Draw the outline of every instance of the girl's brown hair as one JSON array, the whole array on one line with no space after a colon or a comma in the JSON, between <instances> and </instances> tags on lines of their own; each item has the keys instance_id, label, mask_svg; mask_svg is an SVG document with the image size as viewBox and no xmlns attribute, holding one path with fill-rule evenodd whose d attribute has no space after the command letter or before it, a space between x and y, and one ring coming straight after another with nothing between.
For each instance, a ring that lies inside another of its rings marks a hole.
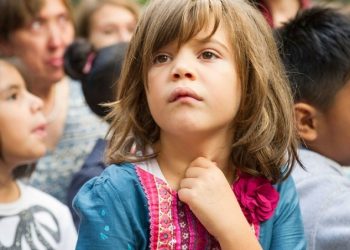
<instances>
[{"instance_id":1,"label":"girl's brown hair","mask_svg":"<svg viewBox=\"0 0 350 250\"><path fill-rule=\"evenodd\" d=\"M231 159L237 170L257 176L264 176L275 183L285 178L289 175L297 157L296 150L297 142L293 119L293 102L287 82L277 51L270 28L261 14L243 0L153 0L143 14L130 44L118 86L118 101L111 104L112 110L109 117L112 121L109 133L111 137L107 154L107 158L110 163L134 162L156 156L157 152L141 156L132 149L136 145L136 152L146 152L146 147L152 145L159 140L160 129L151 116L146 99L147 77L154 53L164 46L173 41L177 41L180 45L193 37L213 19L215 23L212 35L220 24L224 25L232 43L235 59L241 84L242 96L239 110L234 120L234 132L232 144Z\"/></svg>"},{"instance_id":2,"label":"girl's brown hair","mask_svg":"<svg viewBox=\"0 0 350 250\"><path fill-rule=\"evenodd\" d=\"M0 41L8 41L11 34L12 33L28 24L33 18L35 18L43 7L46 1L51 1L49 0L1 0L0 3ZM72 13L70 4L70 0L62 0L62 2L67 9L72 18Z\"/></svg>"},{"instance_id":3,"label":"girl's brown hair","mask_svg":"<svg viewBox=\"0 0 350 250\"><path fill-rule=\"evenodd\" d=\"M84 38L88 38L90 34L91 26L91 16L100 8L104 5L109 4L119 6L124 8L130 11L134 16L136 21L138 21L140 13L140 6L133 0L82 0L78 6L76 10L76 14L77 34L78 36Z\"/></svg>"}]
</instances>

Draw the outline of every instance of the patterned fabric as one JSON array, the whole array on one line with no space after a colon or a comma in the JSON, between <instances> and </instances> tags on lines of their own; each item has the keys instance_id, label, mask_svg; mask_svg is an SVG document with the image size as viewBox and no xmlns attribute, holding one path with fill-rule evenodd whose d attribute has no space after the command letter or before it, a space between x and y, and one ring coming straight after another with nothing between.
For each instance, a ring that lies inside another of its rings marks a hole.
<instances>
[{"instance_id":1,"label":"patterned fabric","mask_svg":"<svg viewBox=\"0 0 350 250\"><path fill-rule=\"evenodd\" d=\"M176 191L172 191L168 185L162 180L147 172L140 168L136 168L136 171L140 179L141 184L144 188L150 210L150 222L151 226L150 237L150 250L161 249L161 250L180 249L200 249L211 249L213 250L220 249L218 242L210 235L190 210L188 206L180 201Z\"/></svg>"},{"instance_id":2,"label":"patterned fabric","mask_svg":"<svg viewBox=\"0 0 350 250\"><path fill-rule=\"evenodd\" d=\"M36 189L18 182L21 195L19 199L13 202L7 203L0 203L0 250L71 250L75 249L77 237L72 218L68 209L65 205L52 197Z\"/></svg>"},{"instance_id":3,"label":"patterned fabric","mask_svg":"<svg viewBox=\"0 0 350 250\"><path fill-rule=\"evenodd\" d=\"M135 250L158 249L169 249L173 250L184 249L215 249L216 243L193 215L188 206L178 201L177 196L167 187L166 182L143 168L141 164L137 165L128 163L117 165L111 165L99 176L88 181L79 191L73 202L73 206L80 217L80 221L77 250L94 250L131 249ZM259 235L259 241L263 249L278 250L306 250L306 244L296 190L292 178L288 178L287 180L274 186L280 197L272 217L260 224Z\"/></svg>"},{"instance_id":4,"label":"patterned fabric","mask_svg":"<svg viewBox=\"0 0 350 250\"><path fill-rule=\"evenodd\" d=\"M34 172L29 181L29 184L45 192L50 194L62 202L66 204L67 198L67 190L73 174L80 169L86 157L91 151L97 139L105 136L107 129L107 125L94 115L85 102L80 83L76 81L70 80L70 91L68 111L64 127L63 133L55 149L47 153L44 157L40 159Z\"/></svg>"},{"instance_id":5,"label":"patterned fabric","mask_svg":"<svg viewBox=\"0 0 350 250\"><path fill-rule=\"evenodd\" d=\"M139 177L147 198L150 211L151 234L150 238L151 244L151 249L166 249L170 248L181 249L201 249L205 247L208 249L219 249L219 244L206 230L194 215L188 206L180 201L178 197L177 192L172 190L167 183L156 160L152 159L137 166L136 171ZM260 223L265 221L272 217L277 206L279 198L279 194L267 179L262 177L254 177L247 174L239 174L239 178L232 186L232 190L235 194L243 212L246 218L257 238L259 238L260 227Z\"/></svg>"}]
</instances>

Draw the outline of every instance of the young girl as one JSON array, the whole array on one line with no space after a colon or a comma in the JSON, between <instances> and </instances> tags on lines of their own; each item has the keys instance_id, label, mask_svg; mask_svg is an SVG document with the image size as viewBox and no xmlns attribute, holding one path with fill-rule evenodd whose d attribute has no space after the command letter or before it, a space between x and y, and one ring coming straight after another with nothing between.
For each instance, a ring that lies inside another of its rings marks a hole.
<instances>
[{"instance_id":1,"label":"young girl","mask_svg":"<svg viewBox=\"0 0 350 250\"><path fill-rule=\"evenodd\" d=\"M31 94L26 90L24 81L16 69L7 62L0 60L0 249L60 249L65 250L74 249L76 241L76 234L70 213L67 207L52 197L40 191L25 185L18 181L19 178L29 176L34 169L33 162L45 154L46 148L44 140L46 136L46 120L42 112L43 104L41 100Z\"/></svg>"},{"instance_id":2,"label":"young girl","mask_svg":"<svg viewBox=\"0 0 350 250\"><path fill-rule=\"evenodd\" d=\"M292 101L274 44L270 29L261 15L243 0L153 0L144 13L129 46L119 84L118 101L113 105L108 158L112 165L99 177L93 179L83 186L73 202L81 218L77 249L266 249L306 249L298 200L292 179L288 178L295 158L296 141L292 117Z\"/></svg>"}]
</instances>

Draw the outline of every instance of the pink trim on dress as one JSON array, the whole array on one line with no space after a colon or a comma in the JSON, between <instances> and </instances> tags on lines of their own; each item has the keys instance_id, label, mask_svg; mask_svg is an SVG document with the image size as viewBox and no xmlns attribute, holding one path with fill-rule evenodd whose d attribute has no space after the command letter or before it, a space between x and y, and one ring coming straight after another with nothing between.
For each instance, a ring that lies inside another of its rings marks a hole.
<instances>
[{"instance_id":1,"label":"pink trim on dress","mask_svg":"<svg viewBox=\"0 0 350 250\"><path fill-rule=\"evenodd\" d=\"M136 166L136 171L147 198L149 210L150 222L150 249L155 250L159 249L164 250L200 250L205 249L216 250L220 249L220 245L214 237L210 235L201 223L194 215L187 204L180 201L176 191L172 191L166 182L141 168ZM268 181L261 178L252 177L242 174L238 180L232 187L233 191L238 199L242 209L245 214L251 222L252 230L254 230L256 237L259 238L260 224L259 222L260 218L266 220L272 216L274 210L278 200L278 194L268 182ZM272 211L260 211L260 206L255 211L260 216L258 220L252 220L251 217L254 212L247 209L245 201L249 200L247 195L251 197L259 196L261 200L260 203L264 208L272 201ZM264 199L265 195L271 199Z\"/></svg>"},{"instance_id":2,"label":"pink trim on dress","mask_svg":"<svg viewBox=\"0 0 350 250\"><path fill-rule=\"evenodd\" d=\"M169 250L174 249L174 245L176 241L174 238L174 230L172 214L172 193L165 182L149 173L141 168L136 166L136 172L139 177L147 198L150 212L150 249L154 249Z\"/></svg>"},{"instance_id":3,"label":"pink trim on dress","mask_svg":"<svg viewBox=\"0 0 350 250\"><path fill-rule=\"evenodd\" d=\"M136 167L136 172L140 180L140 182L145 192L145 194L147 198L149 208L150 226L150 249L155 249L157 248L158 236L159 214L158 216L159 207L159 203L155 201L158 200L158 194L154 194L154 193L156 189L151 187L155 187L154 180L151 175L150 175L145 171L139 167Z\"/></svg>"}]
</instances>

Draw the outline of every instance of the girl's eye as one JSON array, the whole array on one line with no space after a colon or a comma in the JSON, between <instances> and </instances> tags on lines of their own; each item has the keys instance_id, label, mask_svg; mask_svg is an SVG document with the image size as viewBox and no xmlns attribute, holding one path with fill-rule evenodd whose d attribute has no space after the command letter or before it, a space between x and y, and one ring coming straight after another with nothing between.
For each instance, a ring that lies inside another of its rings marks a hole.
<instances>
[{"instance_id":1,"label":"girl's eye","mask_svg":"<svg viewBox=\"0 0 350 250\"><path fill-rule=\"evenodd\" d=\"M58 18L58 22L61 24L67 24L65 23L69 22L69 16L64 14L60 15Z\"/></svg>"},{"instance_id":2,"label":"girl's eye","mask_svg":"<svg viewBox=\"0 0 350 250\"><path fill-rule=\"evenodd\" d=\"M153 61L153 64L159 64L168 62L170 59L170 57L168 55L164 54L160 54L156 56Z\"/></svg>"},{"instance_id":3,"label":"girl's eye","mask_svg":"<svg viewBox=\"0 0 350 250\"><path fill-rule=\"evenodd\" d=\"M103 34L106 35L110 35L116 32L115 31L114 29L105 29L104 31L103 29Z\"/></svg>"},{"instance_id":4,"label":"girl's eye","mask_svg":"<svg viewBox=\"0 0 350 250\"><path fill-rule=\"evenodd\" d=\"M38 31L40 30L42 26L42 22L39 20L34 20L31 24L30 26L33 31Z\"/></svg>"},{"instance_id":5,"label":"girl's eye","mask_svg":"<svg viewBox=\"0 0 350 250\"><path fill-rule=\"evenodd\" d=\"M11 101L17 100L18 96L18 93L16 92L12 93L5 99Z\"/></svg>"},{"instance_id":6,"label":"girl's eye","mask_svg":"<svg viewBox=\"0 0 350 250\"><path fill-rule=\"evenodd\" d=\"M218 58L218 56L214 53L210 51L205 51L201 53L200 57L203 59L207 60L214 59Z\"/></svg>"}]
</instances>

